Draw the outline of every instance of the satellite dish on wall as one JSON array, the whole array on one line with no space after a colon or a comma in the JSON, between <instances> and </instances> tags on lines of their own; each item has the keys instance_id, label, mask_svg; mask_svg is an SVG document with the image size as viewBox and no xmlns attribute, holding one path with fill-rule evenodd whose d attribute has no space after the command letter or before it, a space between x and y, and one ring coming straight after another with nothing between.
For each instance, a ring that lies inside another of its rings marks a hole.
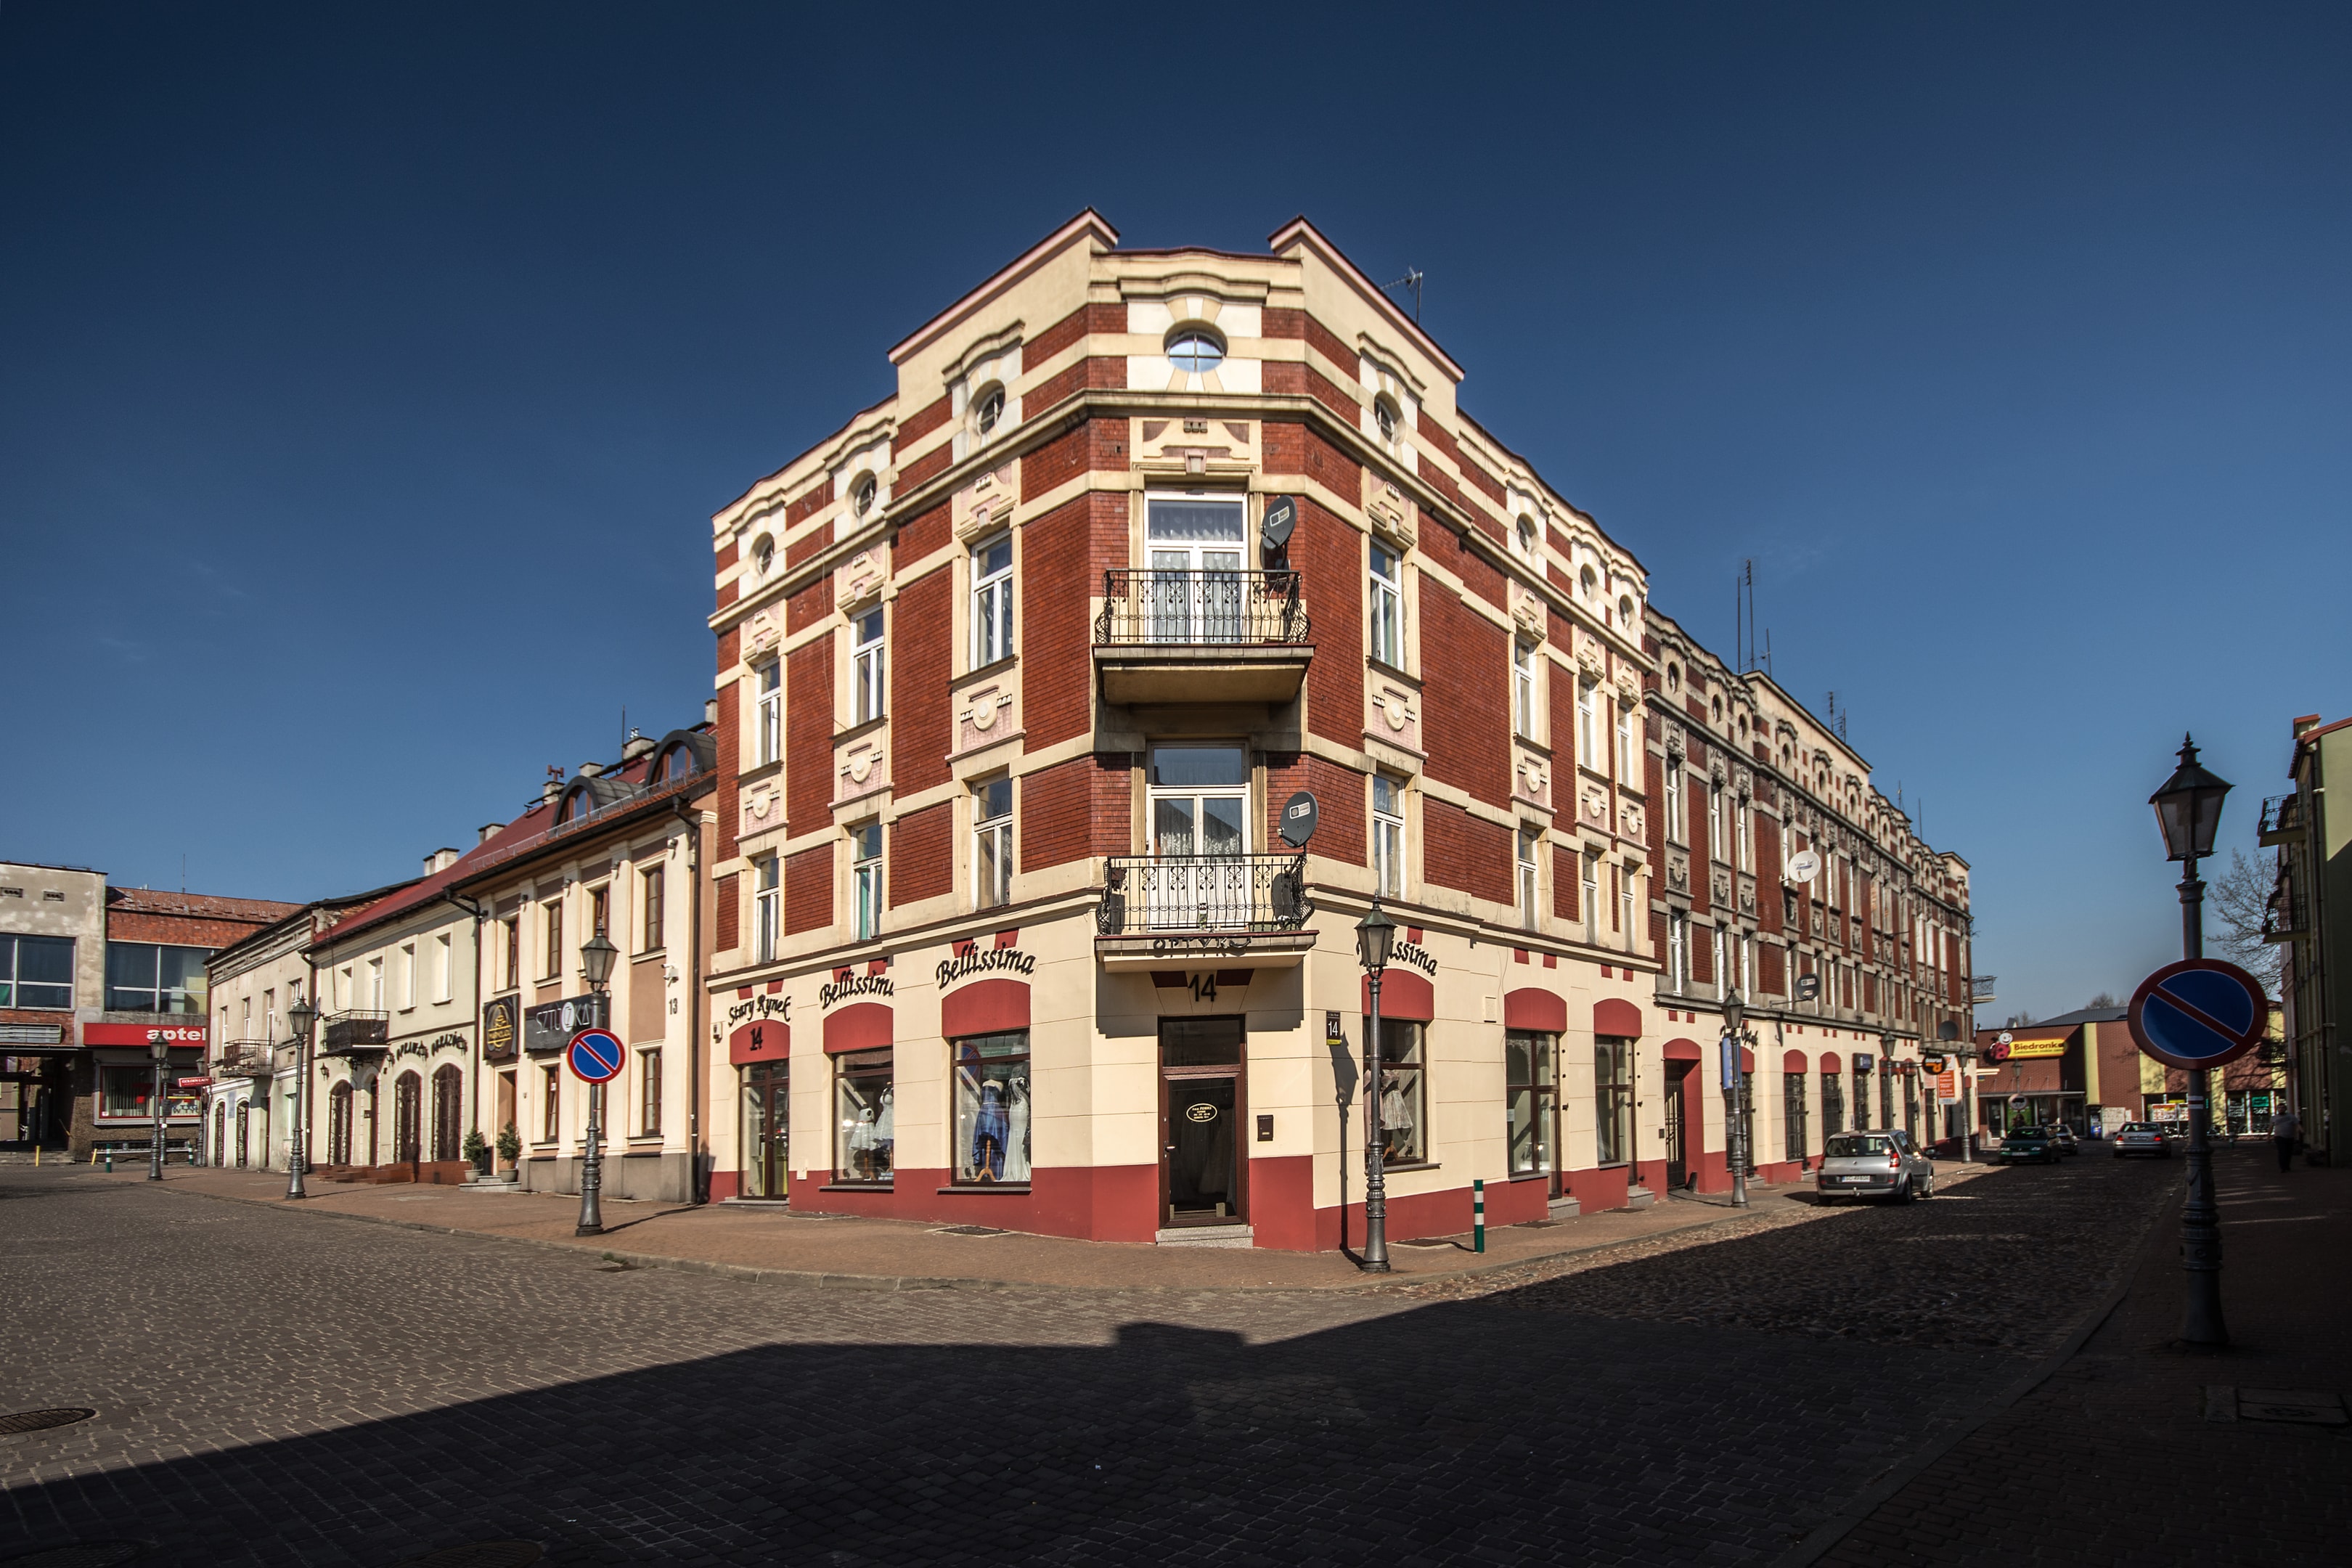
<instances>
[{"instance_id":1,"label":"satellite dish on wall","mask_svg":"<svg viewBox=\"0 0 2352 1568\"><path fill-rule=\"evenodd\" d=\"M1280 820L1279 834L1283 840L1294 849L1304 847L1318 826L1319 815L1316 798L1309 792L1300 791L1294 794L1285 805Z\"/></svg>"},{"instance_id":2,"label":"satellite dish on wall","mask_svg":"<svg viewBox=\"0 0 2352 1568\"><path fill-rule=\"evenodd\" d=\"M1261 525L1261 537L1266 548L1278 549L1286 545L1295 528L1297 515L1297 506L1294 498L1285 495L1278 495L1268 499Z\"/></svg>"},{"instance_id":3,"label":"satellite dish on wall","mask_svg":"<svg viewBox=\"0 0 2352 1568\"><path fill-rule=\"evenodd\" d=\"M1786 872L1790 881L1799 884L1808 884L1817 877L1821 868L1821 858L1817 852L1809 848L1796 852L1787 862Z\"/></svg>"}]
</instances>

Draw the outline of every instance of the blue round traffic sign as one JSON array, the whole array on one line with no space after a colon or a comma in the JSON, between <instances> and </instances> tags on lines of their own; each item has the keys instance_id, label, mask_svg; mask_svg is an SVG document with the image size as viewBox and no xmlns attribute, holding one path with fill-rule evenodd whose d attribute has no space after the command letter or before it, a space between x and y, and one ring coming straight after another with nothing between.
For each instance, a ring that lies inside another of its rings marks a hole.
<instances>
[{"instance_id":1,"label":"blue round traffic sign","mask_svg":"<svg viewBox=\"0 0 2352 1568\"><path fill-rule=\"evenodd\" d=\"M2134 994L2127 1014L2128 1027L2141 1052L2169 1066L2192 1070L2223 1066L2254 1048L2266 1035L2271 1005L2259 982L2243 969L2221 960L2195 959L2177 962L2149 974Z\"/></svg>"},{"instance_id":2,"label":"blue round traffic sign","mask_svg":"<svg viewBox=\"0 0 2352 1568\"><path fill-rule=\"evenodd\" d=\"M567 1063L574 1076L590 1084L601 1084L619 1076L625 1060L626 1050L619 1037L605 1028L583 1028L573 1035L567 1048Z\"/></svg>"}]
</instances>

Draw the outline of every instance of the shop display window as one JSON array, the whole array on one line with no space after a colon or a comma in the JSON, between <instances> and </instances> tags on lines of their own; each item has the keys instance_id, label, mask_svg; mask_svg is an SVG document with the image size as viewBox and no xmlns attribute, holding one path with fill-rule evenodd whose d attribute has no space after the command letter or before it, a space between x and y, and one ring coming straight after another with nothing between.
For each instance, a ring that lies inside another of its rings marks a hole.
<instances>
[{"instance_id":1,"label":"shop display window","mask_svg":"<svg viewBox=\"0 0 2352 1568\"><path fill-rule=\"evenodd\" d=\"M1836 1073L1825 1071L1821 1075L1821 1091L1824 1137L1845 1130L1843 1092L1842 1080Z\"/></svg>"},{"instance_id":2,"label":"shop display window","mask_svg":"<svg viewBox=\"0 0 2352 1568\"><path fill-rule=\"evenodd\" d=\"M1631 1052L1633 1042L1622 1037L1597 1037L1595 1044L1595 1091L1598 1163L1604 1165L1622 1164L1629 1160L1632 1076Z\"/></svg>"},{"instance_id":3,"label":"shop display window","mask_svg":"<svg viewBox=\"0 0 2352 1568\"><path fill-rule=\"evenodd\" d=\"M842 1184L887 1185L894 1176L895 1117L892 1049L884 1049L846 1054L835 1058L837 1135L835 1181Z\"/></svg>"},{"instance_id":4,"label":"shop display window","mask_svg":"<svg viewBox=\"0 0 2352 1568\"><path fill-rule=\"evenodd\" d=\"M958 1184L1025 1184L1030 1180L1032 1106L1028 1031L1021 1030L953 1041L955 1113L954 1135L955 1181Z\"/></svg>"},{"instance_id":5,"label":"shop display window","mask_svg":"<svg viewBox=\"0 0 2352 1568\"><path fill-rule=\"evenodd\" d=\"M1427 1163L1424 1026L1415 1021L1383 1019L1381 1023L1381 1079L1379 1105L1384 1162L1391 1166Z\"/></svg>"},{"instance_id":6,"label":"shop display window","mask_svg":"<svg viewBox=\"0 0 2352 1568\"><path fill-rule=\"evenodd\" d=\"M100 1068L100 1119L152 1121L155 1073L150 1066L111 1066ZM202 1089L180 1090L171 1085L184 1069L174 1064L165 1068L167 1118L177 1120L199 1118L201 1111Z\"/></svg>"},{"instance_id":7,"label":"shop display window","mask_svg":"<svg viewBox=\"0 0 2352 1568\"><path fill-rule=\"evenodd\" d=\"M1507 1093L1508 1098L1509 1169L1512 1175L1549 1174L1554 1167L1553 1146L1556 1097L1553 1035L1511 1030L1506 1034Z\"/></svg>"}]
</instances>

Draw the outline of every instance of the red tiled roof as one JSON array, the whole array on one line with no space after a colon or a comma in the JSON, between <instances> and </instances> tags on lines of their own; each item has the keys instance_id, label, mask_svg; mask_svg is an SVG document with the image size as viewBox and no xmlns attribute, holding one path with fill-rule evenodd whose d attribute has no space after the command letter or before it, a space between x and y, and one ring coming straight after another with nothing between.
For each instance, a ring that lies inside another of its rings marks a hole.
<instances>
[{"instance_id":1,"label":"red tiled roof","mask_svg":"<svg viewBox=\"0 0 2352 1568\"><path fill-rule=\"evenodd\" d=\"M106 906L109 912L149 914L260 924L268 924L305 907L301 904L262 900L196 894L144 889L107 888Z\"/></svg>"},{"instance_id":2,"label":"red tiled roof","mask_svg":"<svg viewBox=\"0 0 2352 1568\"><path fill-rule=\"evenodd\" d=\"M496 851L524 825L552 811L551 803L542 802L519 817L490 840L478 845L447 868L420 879L352 912L315 935L308 945L313 951L335 946L352 934L436 900L447 888L468 874Z\"/></svg>"}]
</instances>

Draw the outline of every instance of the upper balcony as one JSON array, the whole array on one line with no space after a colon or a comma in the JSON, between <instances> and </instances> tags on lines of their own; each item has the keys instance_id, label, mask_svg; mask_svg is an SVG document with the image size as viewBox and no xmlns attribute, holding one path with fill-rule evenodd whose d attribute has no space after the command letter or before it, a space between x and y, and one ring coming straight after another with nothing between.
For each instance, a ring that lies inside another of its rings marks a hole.
<instances>
[{"instance_id":1,"label":"upper balcony","mask_svg":"<svg viewBox=\"0 0 2352 1568\"><path fill-rule=\"evenodd\" d=\"M1105 572L1103 607L1095 626L1095 657L1106 700L1121 705L1212 702L1286 703L1297 698L1313 654L1309 619L1301 603L1300 576L1296 571L1116 569Z\"/></svg>"},{"instance_id":2,"label":"upper balcony","mask_svg":"<svg viewBox=\"0 0 2352 1568\"><path fill-rule=\"evenodd\" d=\"M2298 793L2268 798L2263 804L2259 826L2259 844L2263 847L2274 847L2300 840L2305 831L2305 824L2302 795Z\"/></svg>"},{"instance_id":3,"label":"upper balcony","mask_svg":"<svg viewBox=\"0 0 2352 1568\"><path fill-rule=\"evenodd\" d=\"M388 1012L354 1009L339 1013L322 1020L321 1053L328 1055L349 1055L381 1052L388 1048Z\"/></svg>"},{"instance_id":4,"label":"upper balcony","mask_svg":"<svg viewBox=\"0 0 2352 1568\"><path fill-rule=\"evenodd\" d=\"M1295 963L1315 944L1316 933L1305 924L1314 907L1305 894L1306 855L1289 854L1113 857L1108 862L1106 885L1097 911L1097 954L1109 969L1162 969L1209 959L1226 968L1277 967Z\"/></svg>"}]
</instances>

